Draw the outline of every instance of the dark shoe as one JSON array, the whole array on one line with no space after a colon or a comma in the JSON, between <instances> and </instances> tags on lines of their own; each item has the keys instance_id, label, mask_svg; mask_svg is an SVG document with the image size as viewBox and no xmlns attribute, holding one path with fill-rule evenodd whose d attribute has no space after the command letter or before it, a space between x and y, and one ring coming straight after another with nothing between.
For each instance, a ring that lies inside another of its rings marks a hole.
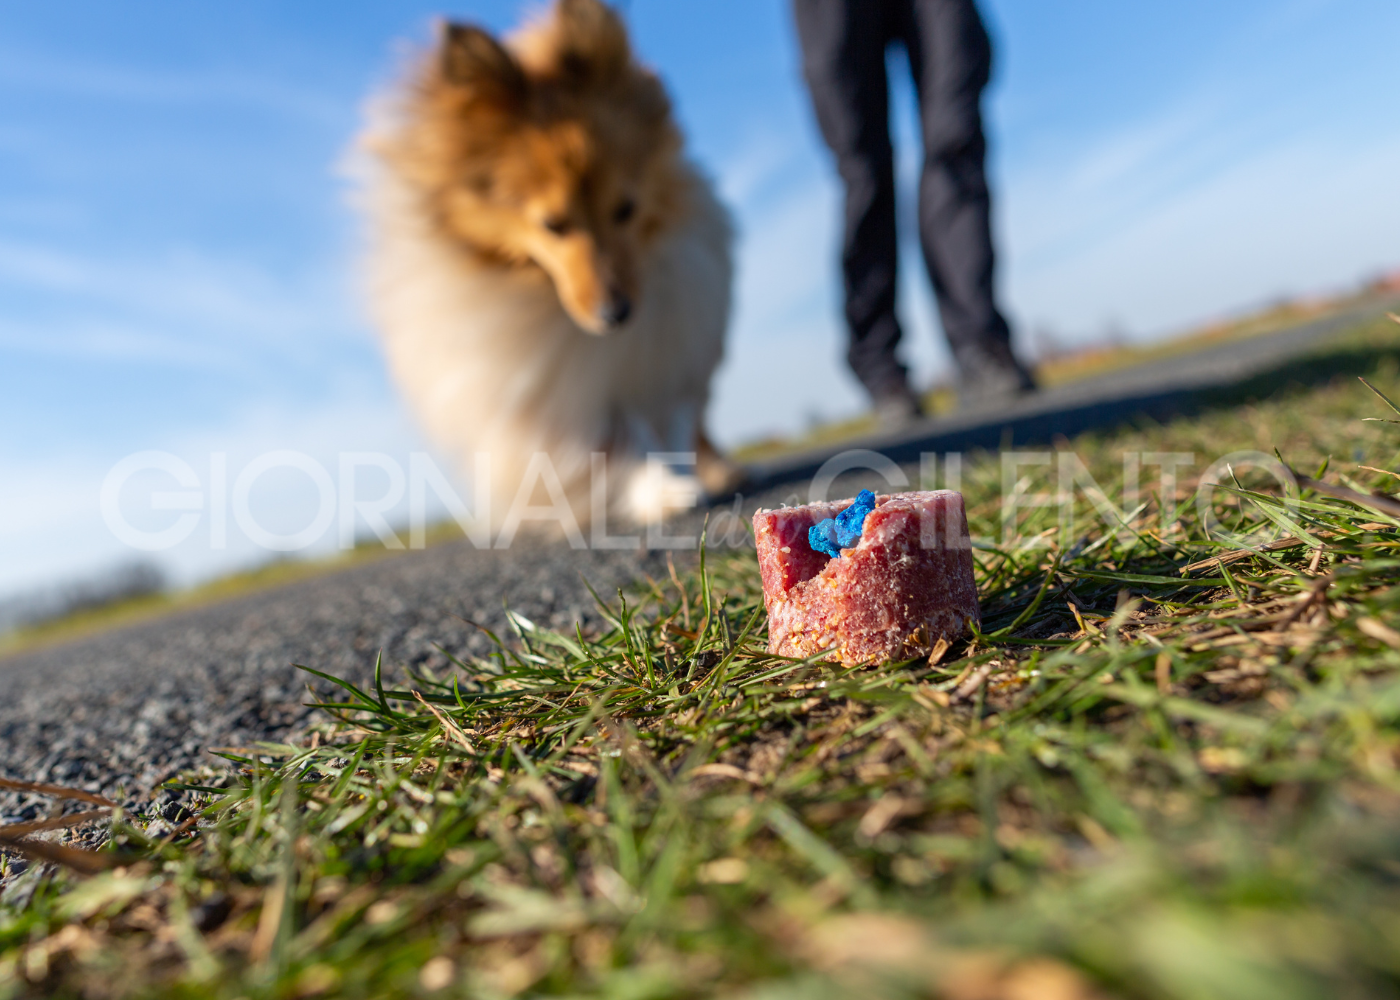
<instances>
[{"instance_id":1,"label":"dark shoe","mask_svg":"<svg viewBox=\"0 0 1400 1000\"><path fill-rule=\"evenodd\" d=\"M917 422L924 417L920 399L907 387L902 390L879 395L874 400L874 410L880 430L885 431L900 430Z\"/></svg>"},{"instance_id":2,"label":"dark shoe","mask_svg":"<svg viewBox=\"0 0 1400 1000\"><path fill-rule=\"evenodd\" d=\"M962 376L958 386L958 404L960 410L979 409L1006 402L1018 396L1034 391L1037 387L1033 376L1019 360L1007 351L1000 357L980 353L959 359Z\"/></svg>"}]
</instances>

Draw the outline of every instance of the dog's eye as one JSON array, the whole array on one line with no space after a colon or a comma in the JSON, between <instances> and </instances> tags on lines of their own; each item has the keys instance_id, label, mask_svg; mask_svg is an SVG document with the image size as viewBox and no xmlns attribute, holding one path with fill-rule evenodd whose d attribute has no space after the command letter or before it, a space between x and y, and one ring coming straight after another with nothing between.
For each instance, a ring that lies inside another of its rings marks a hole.
<instances>
[{"instance_id":1,"label":"dog's eye","mask_svg":"<svg viewBox=\"0 0 1400 1000\"><path fill-rule=\"evenodd\" d=\"M624 224L632 218L635 212L635 202L631 199L624 199L616 208L614 212L614 221L618 224Z\"/></svg>"},{"instance_id":2,"label":"dog's eye","mask_svg":"<svg viewBox=\"0 0 1400 1000\"><path fill-rule=\"evenodd\" d=\"M555 235L562 236L567 234L571 230L572 225L568 218L561 216L553 216L546 219L543 224L546 229Z\"/></svg>"}]
</instances>

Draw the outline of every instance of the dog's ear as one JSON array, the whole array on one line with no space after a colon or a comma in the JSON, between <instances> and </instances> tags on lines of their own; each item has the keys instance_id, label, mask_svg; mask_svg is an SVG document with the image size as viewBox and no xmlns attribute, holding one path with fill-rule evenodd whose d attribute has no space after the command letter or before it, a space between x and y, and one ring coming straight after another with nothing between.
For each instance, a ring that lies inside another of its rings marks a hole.
<instances>
[{"instance_id":1,"label":"dog's ear","mask_svg":"<svg viewBox=\"0 0 1400 1000\"><path fill-rule=\"evenodd\" d=\"M554 13L557 69L560 76L579 87L606 86L623 78L631 62L631 55L625 26L616 12L601 0L558 0Z\"/></svg>"},{"instance_id":2,"label":"dog's ear","mask_svg":"<svg viewBox=\"0 0 1400 1000\"><path fill-rule=\"evenodd\" d=\"M466 90L479 100L503 106L513 106L524 98L527 84L524 72L513 56L489 34L480 28L442 20L438 25L438 66L443 80L451 85Z\"/></svg>"}]
</instances>

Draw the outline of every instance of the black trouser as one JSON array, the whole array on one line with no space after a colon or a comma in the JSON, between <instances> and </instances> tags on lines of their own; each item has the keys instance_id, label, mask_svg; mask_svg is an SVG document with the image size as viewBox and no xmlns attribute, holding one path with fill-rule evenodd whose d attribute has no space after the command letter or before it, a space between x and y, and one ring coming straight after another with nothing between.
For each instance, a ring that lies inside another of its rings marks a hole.
<instances>
[{"instance_id":1,"label":"black trouser","mask_svg":"<svg viewBox=\"0 0 1400 1000\"><path fill-rule=\"evenodd\" d=\"M843 264L846 316L850 332L849 365L875 398L904 390L907 373L894 354L902 334L895 313L897 250L894 178L885 54L892 42L904 44L918 94L924 147L918 214L921 245L945 332L956 361L965 372L976 368L978 358L1010 359L1008 325L993 303L994 254L991 241L980 96L990 74L991 45L973 0L793 0L805 74L823 136L833 152L846 189Z\"/></svg>"}]
</instances>

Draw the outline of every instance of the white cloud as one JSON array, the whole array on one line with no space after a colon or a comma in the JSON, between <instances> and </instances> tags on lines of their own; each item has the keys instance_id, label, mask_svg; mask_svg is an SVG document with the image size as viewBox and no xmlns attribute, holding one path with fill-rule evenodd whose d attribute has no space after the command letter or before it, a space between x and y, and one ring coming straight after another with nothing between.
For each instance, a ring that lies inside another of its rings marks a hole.
<instances>
[{"instance_id":1,"label":"white cloud","mask_svg":"<svg viewBox=\"0 0 1400 1000\"><path fill-rule=\"evenodd\" d=\"M249 348L309 364L323 364L327 349L348 336L368 344L367 332L353 308L353 290L345 285L343 259L320 260L303 271L278 275L241 259L178 251L157 258L115 259L80 255L10 240L0 242L0 287L7 285L26 296L45 297L61 315L0 322L0 347L17 352L73 356L94 356L200 367L219 366L234 369L249 365Z\"/></svg>"},{"instance_id":2,"label":"white cloud","mask_svg":"<svg viewBox=\"0 0 1400 1000\"><path fill-rule=\"evenodd\" d=\"M1400 141L1374 142L1360 136L1341 146L1322 136L1304 134L1224 161L1172 187L1160 186L1150 172L1128 173L1101 187L1060 187L1055 198L1047 193L1057 186L1043 173L1011 177L1006 198L1009 297L1018 314L1080 337L1095 333L1107 317L1116 317L1140 334L1159 334L1281 295L1345 286L1400 259L1400 203L1390 194L1400 170Z\"/></svg>"},{"instance_id":3,"label":"white cloud","mask_svg":"<svg viewBox=\"0 0 1400 1000\"><path fill-rule=\"evenodd\" d=\"M0 49L0 76L10 90L27 89L114 102L200 107L215 104L256 107L261 112L298 119L315 125L337 124L344 120L345 107L338 95L325 93L262 73L239 73L217 68L191 72L164 71L68 58L54 58L32 48L18 48L12 45Z\"/></svg>"},{"instance_id":4,"label":"white cloud","mask_svg":"<svg viewBox=\"0 0 1400 1000\"><path fill-rule=\"evenodd\" d=\"M10 460L5 463L7 487L0 495L0 598L23 587L63 582L143 554L119 542L103 519L99 498L103 480L124 454L74 451L37 460ZM224 501L239 473L259 455L278 450L302 451L336 478L342 452L382 452L406 468L409 452L426 450L424 442L397 399L354 390L314 408L267 404L247 409L223 425L173 432L136 450L170 451L193 468L209 501L212 453L225 453L228 473ZM174 548L151 555L179 582L188 583L270 558L274 554L252 543L230 515L226 547L212 547L208 506L192 536ZM314 520L319 500L310 480L295 472L269 472L251 493L251 514L267 531L295 533ZM151 474L122 495L123 516L142 530L158 530L174 522L176 514L150 511L150 491L176 488L162 476ZM324 554L336 549L337 533L334 524L304 555ZM360 497L372 500L380 486L366 473ZM406 522L408 506L401 504L387 515L391 525ZM439 465L451 476L451 467L443 460Z\"/></svg>"}]
</instances>

